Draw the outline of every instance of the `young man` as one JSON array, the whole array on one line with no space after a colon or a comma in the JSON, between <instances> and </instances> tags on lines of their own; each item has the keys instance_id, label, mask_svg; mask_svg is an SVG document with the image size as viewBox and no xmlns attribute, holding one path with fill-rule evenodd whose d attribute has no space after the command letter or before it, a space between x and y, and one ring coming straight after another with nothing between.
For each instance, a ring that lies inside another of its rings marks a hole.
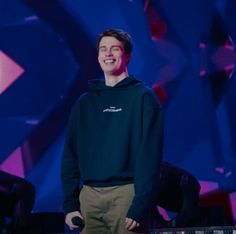
<instances>
[{"instance_id":1,"label":"young man","mask_svg":"<svg viewBox=\"0 0 236 234\"><path fill-rule=\"evenodd\" d=\"M66 213L66 224L72 229L77 227L71 220L78 215L84 221L87 234L111 234L145 233L141 231L145 217L154 203L157 195L161 161L162 147L163 118L161 109L154 93L141 82L128 74L127 67L131 57L132 45L130 35L122 30L116 29L109 29L100 34L97 41L98 61L104 73L105 80L90 80L90 90L79 98L72 111L69 123L62 161L62 179L64 191L64 206ZM79 189L80 179L83 183L83 188Z\"/></svg>"}]
</instances>

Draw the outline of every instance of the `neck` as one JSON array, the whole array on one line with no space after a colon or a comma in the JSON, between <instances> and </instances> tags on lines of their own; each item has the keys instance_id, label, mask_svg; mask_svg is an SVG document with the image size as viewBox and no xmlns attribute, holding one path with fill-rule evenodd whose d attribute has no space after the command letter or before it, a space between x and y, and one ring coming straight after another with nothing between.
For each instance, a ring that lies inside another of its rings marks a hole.
<instances>
[{"instance_id":1,"label":"neck","mask_svg":"<svg viewBox=\"0 0 236 234\"><path fill-rule=\"evenodd\" d=\"M126 71L120 74L121 75L108 74L104 74L105 76L105 82L106 86L112 86L112 87L114 86L122 80L126 78L128 76L128 72Z\"/></svg>"}]
</instances>

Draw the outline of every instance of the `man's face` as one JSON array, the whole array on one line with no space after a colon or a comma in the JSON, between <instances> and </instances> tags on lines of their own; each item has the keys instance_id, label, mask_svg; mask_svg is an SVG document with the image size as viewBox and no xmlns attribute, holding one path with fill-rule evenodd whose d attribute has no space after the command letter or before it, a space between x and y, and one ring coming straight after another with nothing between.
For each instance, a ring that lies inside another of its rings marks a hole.
<instances>
[{"instance_id":1,"label":"man's face","mask_svg":"<svg viewBox=\"0 0 236 234\"><path fill-rule=\"evenodd\" d=\"M98 54L98 60L101 67L105 74L114 75L119 75L126 71L128 62L130 57L130 55L125 54L124 48L122 42L113 37L107 36L102 38L99 45Z\"/></svg>"}]
</instances>

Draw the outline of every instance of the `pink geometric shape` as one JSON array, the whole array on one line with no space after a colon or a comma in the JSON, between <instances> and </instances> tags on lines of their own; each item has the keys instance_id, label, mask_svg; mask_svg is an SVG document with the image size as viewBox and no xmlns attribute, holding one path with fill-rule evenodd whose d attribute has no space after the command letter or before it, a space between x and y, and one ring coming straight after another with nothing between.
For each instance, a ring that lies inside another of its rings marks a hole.
<instances>
[{"instance_id":1,"label":"pink geometric shape","mask_svg":"<svg viewBox=\"0 0 236 234\"><path fill-rule=\"evenodd\" d=\"M11 174L24 178L24 168L22 158L21 148L19 146L4 162L0 165L0 169Z\"/></svg>"},{"instance_id":2,"label":"pink geometric shape","mask_svg":"<svg viewBox=\"0 0 236 234\"><path fill-rule=\"evenodd\" d=\"M200 195L201 195L205 194L209 192L218 190L219 187L218 184L219 183L207 181L199 181L200 183L201 188L200 191Z\"/></svg>"},{"instance_id":3,"label":"pink geometric shape","mask_svg":"<svg viewBox=\"0 0 236 234\"><path fill-rule=\"evenodd\" d=\"M21 67L9 57L0 50L0 95L14 82L24 73L24 69Z\"/></svg>"}]
</instances>

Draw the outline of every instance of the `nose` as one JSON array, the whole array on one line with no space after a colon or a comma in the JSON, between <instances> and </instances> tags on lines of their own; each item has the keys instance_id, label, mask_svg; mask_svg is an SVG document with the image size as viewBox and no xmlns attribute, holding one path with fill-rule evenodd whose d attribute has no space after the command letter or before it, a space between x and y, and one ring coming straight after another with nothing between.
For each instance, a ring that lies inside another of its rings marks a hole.
<instances>
[{"instance_id":1,"label":"nose","mask_svg":"<svg viewBox=\"0 0 236 234\"><path fill-rule=\"evenodd\" d=\"M108 48L106 51L105 55L107 56L111 56L112 54L112 48Z\"/></svg>"}]
</instances>

